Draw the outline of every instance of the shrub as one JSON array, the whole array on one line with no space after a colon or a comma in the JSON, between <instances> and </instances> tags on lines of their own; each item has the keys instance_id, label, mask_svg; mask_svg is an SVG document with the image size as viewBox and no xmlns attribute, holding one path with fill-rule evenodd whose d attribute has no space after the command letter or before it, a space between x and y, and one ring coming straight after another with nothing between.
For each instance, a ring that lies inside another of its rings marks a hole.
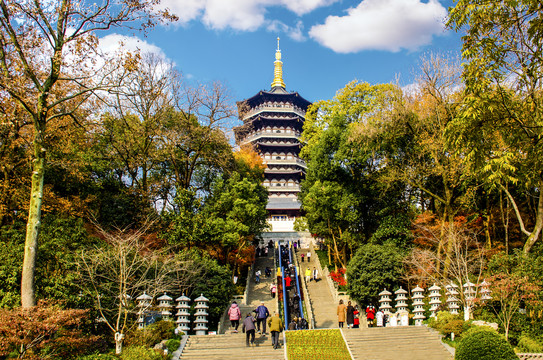
<instances>
[{"instance_id":1,"label":"shrub","mask_svg":"<svg viewBox=\"0 0 543 360\"><path fill-rule=\"evenodd\" d=\"M519 339L518 346L518 350L522 352L535 353L543 353L543 344L542 344L535 339L532 338L526 335L522 335Z\"/></svg>"},{"instance_id":2,"label":"shrub","mask_svg":"<svg viewBox=\"0 0 543 360\"><path fill-rule=\"evenodd\" d=\"M41 300L37 306L30 308L0 309L0 357L15 353L17 357L22 358L28 357L45 358L54 356L58 358L67 358L92 351L99 340L98 336L85 335L80 328L80 324L84 323L88 315L88 310L74 309L62 309L58 306Z\"/></svg>"},{"instance_id":3,"label":"shrub","mask_svg":"<svg viewBox=\"0 0 543 360\"><path fill-rule=\"evenodd\" d=\"M82 356L77 358L77 360L118 360L118 357L112 354L92 354L90 355Z\"/></svg>"},{"instance_id":4,"label":"shrub","mask_svg":"<svg viewBox=\"0 0 543 360\"><path fill-rule=\"evenodd\" d=\"M512 347L503 336L499 334L494 330L488 327L475 327L466 332L466 333L456 348L455 360L509 360L518 359Z\"/></svg>"},{"instance_id":5,"label":"shrub","mask_svg":"<svg viewBox=\"0 0 543 360\"><path fill-rule=\"evenodd\" d=\"M126 346L142 346L151 347L165 339L170 339L176 337L174 332L175 328L175 324L171 321L160 320L148 326L143 329L135 329L128 334L126 340Z\"/></svg>"},{"instance_id":6,"label":"shrub","mask_svg":"<svg viewBox=\"0 0 543 360\"><path fill-rule=\"evenodd\" d=\"M131 346L124 349L120 357L121 360L163 360L164 357L158 352L156 350L150 349L144 346Z\"/></svg>"},{"instance_id":7,"label":"shrub","mask_svg":"<svg viewBox=\"0 0 543 360\"><path fill-rule=\"evenodd\" d=\"M450 338L453 332L457 338L462 336L463 333L468 330L471 326L469 322L465 322L460 315L453 315L446 311L439 311L436 317L432 317L428 322L429 326L435 329L445 336Z\"/></svg>"},{"instance_id":8,"label":"shrub","mask_svg":"<svg viewBox=\"0 0 543 360\"><path fill-rule=\"evenodd\" d=\"M180 340L176 339L170 339L166 342L166 346L170 354L174 352L179 348L180 344Z\"/></svg>"}]
</instances>

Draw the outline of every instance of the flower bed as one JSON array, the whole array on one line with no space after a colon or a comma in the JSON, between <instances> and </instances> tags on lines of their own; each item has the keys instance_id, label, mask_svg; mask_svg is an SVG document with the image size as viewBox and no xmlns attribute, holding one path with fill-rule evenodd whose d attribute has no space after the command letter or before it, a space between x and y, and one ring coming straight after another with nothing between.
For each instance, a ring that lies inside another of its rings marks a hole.
<instances>
[{"instance_id":1,"label":"flower bed","mask_svg":"<svg viewBox=\"0 0 543 360\"><path fill-rule=\"evenodd\" d=\"M351 360L350 354L339 329L332 329L328 330L317 330L289 331L286 332L287 356L287 360L312 360L316 359L337 360Z\"/></svg>"}]
</instances>

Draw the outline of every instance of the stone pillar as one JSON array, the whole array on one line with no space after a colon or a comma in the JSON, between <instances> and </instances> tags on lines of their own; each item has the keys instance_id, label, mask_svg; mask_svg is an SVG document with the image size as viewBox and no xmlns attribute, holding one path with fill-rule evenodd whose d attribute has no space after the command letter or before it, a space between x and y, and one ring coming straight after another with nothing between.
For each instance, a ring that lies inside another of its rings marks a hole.
<instances>
[{"instance_id":1,"label":"stone pillar","mask_svg":"<svg viewBox=\"0 0 543 360\"><path fill-rule=\"evenodd\" d=\"M441 299L440 301L441 296L440 292L441 288L434 283L433 286L428 289L430 292L429 297L430 295L430 309L431 313L430 317L435 317L438 309L441 303Z\"/></svg>"},{"instance_id":2,"label":"stone pillar","mask_svg":"<svg viewBox=\"0 0 543 360\"><path fill-rule=\"evenodd\" d=\"M413 319L414 319L416 327L417 326L422 326L423 320L425 319L424 312L424 300L423 302L424 297L423 292L424 294L424 289L423 289L418 286L412 290L413 307L414 307L413 311L414 315Z\"/></svg>"},{"instance_id":3,"label":"stone pillar","mask_svg":"<svg viewBox=\"0 0 543 360\"><path fill-rule=\"evenodd\" d=\"M165 293L162 296L157 299L159 301L158 308L161 314L163 320L170 320L171 318L171 310L173 306L172 303L173 299Z\"/></svg>"},{"instance_id":4,"label":"stone pillar","mask_svg":"<svg viewBox=\"0 0 543 360\"><path fill-rule=\"evenodd\" d=\"M458 314L459 304L458 306L459 301L457 297L459 293L457 289L458 289L458 285L457 285L453 283L446 285L446 290L447 300L446 300L449 311L452 314Z\"/></svg>"},{"instance_id":5,"label":"stone pillar","mask_svg":"<svg viewBox=\"0 0 543 360\"><path fill-rule=\"evenodd\" d=\"M178 331L182 331L186 334L190 329L190 318L189 320L190 314L189 310L190 308L190 298L183 295L176 299L177 304L176 308L179 309L175 315L177 317L176 321Z\"/></svg>"},{"instance_id":6,"label":"stone pillar","mask_svg":"<svg viewBox=\"0 0 543 360\"><path fill-rule=\"evenodd\" d=\"M144 292L144 293L136 298L138 310L138 314L137 323L138 329L143 329L145 325L145 313L147 309L151 306L151 303L153 298Z\"/></svg>"},{"instance_id":7,"label":"stone pillar","mask_svg":"<svg viewBox=\"0 0 543 360\"><path fill-rule=\"evenodd\" d=\"M208 321L207 319L208 315L208 311L209 306L206 304L210 301L201 294L201 296L195 299L196 304L195 309L196 311L194 315L195 318L194 323L194 329L197 335L205 335L208 329L207 325Z\"/></svg>"}]
</instances>

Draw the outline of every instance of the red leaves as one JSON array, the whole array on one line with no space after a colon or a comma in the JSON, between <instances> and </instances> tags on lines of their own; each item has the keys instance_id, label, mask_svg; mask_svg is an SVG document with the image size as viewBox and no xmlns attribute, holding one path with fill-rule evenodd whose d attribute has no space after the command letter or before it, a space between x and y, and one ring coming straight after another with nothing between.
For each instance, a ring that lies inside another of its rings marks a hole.
<instances>
[{"instance_id":1,"label":"red leaves","mask_svg":"<svg viewBox=\"0 0 543 360\"><path fill-rule=\"evenodd\" d=\"M7 355L13 351L17 351L20 358L33 359L42 359L41 351L47 349L47 354L62 358L76 354L88 349L90 344L97 341L98 336L84 336L79 326L87 315L88 310L74 309L65 310L42 301L37 306L26 309L20 308L11 310L5 309L0 309L0 355Z\"/></svg>"},{"instance_id":2,"label":"red leaves","mask_svg":"<svg viewBox=\"0 0 543 360\"><path fill-rule=\"evenodd\" d=\"M333 281L337 283L338 286L343 286L347 285L347 282L344 276L346 271L346 269L345 268L341 268L336 271L332 271L329 276L331 277Z\"/></svg>"}]
</instances>

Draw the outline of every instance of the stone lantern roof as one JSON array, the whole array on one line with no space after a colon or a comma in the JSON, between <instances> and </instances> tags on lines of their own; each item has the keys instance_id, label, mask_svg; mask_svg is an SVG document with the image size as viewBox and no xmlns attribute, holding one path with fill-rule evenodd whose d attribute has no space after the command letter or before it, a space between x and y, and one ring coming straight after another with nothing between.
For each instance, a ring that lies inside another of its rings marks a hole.
<instances>
[{"instance_id":1,"label":"stone lantern roof","mask_svg":"<svg viewBox=\"0 0 543 360\"><path fill-rule=\"evenodd\" d=\"M172 298L166 294L166 291L162 296L157 299L157 300L162 301L171 301L174 299Z\"/></svg>"},{"instance_id":2,"label":"stone lantern roof","mask_svg":"<svg viewBox=\"0 0 543 360\"><path fill-rule=\"evenodd\" d=\"M183 295L179 297L174 301L178 302L185 301L190 301L190 298L186 296L183 293Z\"/></svg>"}]
</instances>

